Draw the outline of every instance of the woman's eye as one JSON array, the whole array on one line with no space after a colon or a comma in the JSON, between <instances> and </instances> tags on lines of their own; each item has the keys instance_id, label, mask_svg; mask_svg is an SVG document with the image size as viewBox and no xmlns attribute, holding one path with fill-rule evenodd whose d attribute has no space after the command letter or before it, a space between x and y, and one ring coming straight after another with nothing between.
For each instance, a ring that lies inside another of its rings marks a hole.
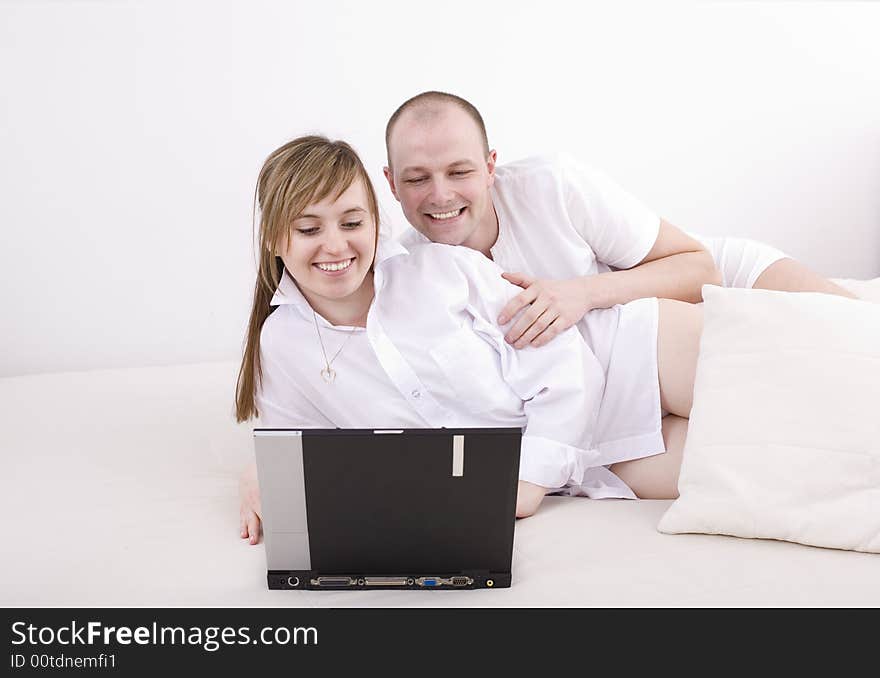
<instances>
[{"instance_id":1,"label":"woman's eye","mask_svg":"<svg viewBox=\"0 0 880 678\"><path fill-rule=\"evenodd\" d=\"M302 234L307 236L316 234L320 230L316 227L312 227L310 228L306 228L296 229L298 233Z\"/></svg>"},{"instance_id":2,"label":"woman's eye","mask_svg":"<svg viewBox=\"0 0 880 678\"><path fill-rule=\"evenodd\" d=\"M362 221L359 221L355 222L347 222L342 224L343 228L350 229L354 229L362 225Z\"/></svg>"}]
</instances>

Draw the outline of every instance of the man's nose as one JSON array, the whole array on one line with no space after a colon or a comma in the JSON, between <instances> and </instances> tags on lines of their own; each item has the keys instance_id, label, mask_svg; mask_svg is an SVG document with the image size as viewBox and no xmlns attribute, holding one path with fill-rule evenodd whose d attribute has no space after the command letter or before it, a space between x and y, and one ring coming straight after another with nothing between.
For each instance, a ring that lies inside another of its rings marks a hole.
<instances>
[{"instance_id":1,"label":"man's nose","mask_svg":"<svg viewBox=\"0 0 880 678\"><path fill-rule=\"evenodd\" d=\"M437 179L431 183L431 192L429 196L430 202L437 207L445 207L450 205L454 198L454 195L451 187L445 179Z\"/></svg>"}]
</instances>

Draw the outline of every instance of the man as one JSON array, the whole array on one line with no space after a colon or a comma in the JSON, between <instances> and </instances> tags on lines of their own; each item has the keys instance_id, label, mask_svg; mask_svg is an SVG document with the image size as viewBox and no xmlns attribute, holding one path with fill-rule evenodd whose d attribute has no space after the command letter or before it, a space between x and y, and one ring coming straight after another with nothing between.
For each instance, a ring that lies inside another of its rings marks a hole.
<instances>
[{"instance_id":1,"label":"man","mask_svg":"<svg viewBox=\"0 0 880 678\"><path fill-rule=\"evenodd\" d=\"M426 240L470 247L497 261L508 280L525 289L504 308L498 320L502 325L526 307L505 337L517 347L540 346L582 319L587 312L649 296L700 303L703 283L855 296L768 246L741 239L696 239L654 214L604 176L566 157L536 158L496 167L496 150L490 150L482 117L468 101L447 93L427 91L405 102L391 117L386 129L388 165L383 172L414 231L403 236L404 245Z\"/></svg>"},{"instance_id":2,"label":"man","mask_svg":"<svg viewBox=\"0 0 880 678\"><path fill-rule=\"evenodd\" d=\"M567 157L534 158L496 167L497 153L489 147L482 116L468 101L447 93L427 91L403 103L391 117L386 128L387 166L383 171L413 230L401 239L408 247L427 241L471 247L492 259L504 270L503 277L523 289L500 312L498 324L511 322L504 338L516 347L541 346L574 324L606 367L606 389L619 394L612 405L622 417L644 406L645 393L638 387L636 373L648 373L664 362L675 370L694 369L696 345L687 339L701 335L702 316L682 304L664 317L670 323L663 335L658 331L657 320L641 313L589 316L588 311L625 305L648 296L698 303L703 284L820 292L854 296L767 245L740 239L696 239L654 214L603 175ZM675 497L687 418L663 416L663 436L667 451L675 452L621 461L608 467L641 497ZM537 505L545 489L520 482L520 497Z\"/></svg>"}]
</instances>

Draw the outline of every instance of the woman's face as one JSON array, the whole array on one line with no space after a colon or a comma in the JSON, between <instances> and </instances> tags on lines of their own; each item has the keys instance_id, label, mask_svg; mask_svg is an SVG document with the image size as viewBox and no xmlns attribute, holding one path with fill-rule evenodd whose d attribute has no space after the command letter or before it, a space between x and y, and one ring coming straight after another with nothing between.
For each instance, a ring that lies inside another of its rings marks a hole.
<instances>
[{"instance_id":1,"label":"woman's face","mask_svg":"<svg viewBox=\"0 0 880 678\"><path fill-rule=\"evenodd\" d=\"M331 197L307 207L291 224L288 239L280 243L280 254L285 266L313 307L327 302L346 300L360 290L373 262L375 250L376 225L369 209L366 190L362 180L358 178L334 201Z\"/></svg>"}]
</instances>

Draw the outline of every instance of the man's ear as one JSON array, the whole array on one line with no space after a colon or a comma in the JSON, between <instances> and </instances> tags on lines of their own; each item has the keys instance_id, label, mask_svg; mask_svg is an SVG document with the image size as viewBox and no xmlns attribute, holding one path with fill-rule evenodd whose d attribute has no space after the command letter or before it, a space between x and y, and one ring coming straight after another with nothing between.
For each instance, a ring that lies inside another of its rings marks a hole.
<instances>
[{"instance_id":1,"label":"man's ear","mask_svg":"<svg viewBox=\"0 0 880 678\"><path fill-rule=\"evenodd\" d=\"M487 167L489 180L488 181L488 187L490 187L494 184L495 176L495 170L497 158L497 153L494 149L489 152L487 159Z\"/></svg>"},{"instance_id":2,"label":"man's ear","mask_svg":"<svg viewBox=\"0 0 880 678\"><path fill-rule=\"evenodd\" d=\"M400 199L397 194L392 171L390 167L386 166L383 169L384 176L388 182L391 191L395 199L400 203Z\"/></svg>"}]
</instances>

